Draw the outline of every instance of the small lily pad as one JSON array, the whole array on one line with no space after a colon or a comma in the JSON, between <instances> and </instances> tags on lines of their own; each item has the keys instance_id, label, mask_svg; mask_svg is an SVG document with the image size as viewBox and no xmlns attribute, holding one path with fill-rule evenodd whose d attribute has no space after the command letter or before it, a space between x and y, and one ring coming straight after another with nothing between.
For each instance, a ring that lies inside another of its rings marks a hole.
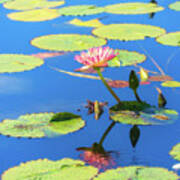
<instances>
[{"instance_id":1,"label":"small lily pad","mask_svg":"<svg viewBox=\"0 0 180 180\"><path fill-rule=\"evenodd\" d=\"M50 137L67 134L78 130L83 127L86 123L80 118L82 117L73 114L71 113L66 112L62 113L56 113L58 114L50 113L44 113L32 114L22 115L15 120L10 119L6 119L1 122L0 125L0 132L1 134L15 137L29 137L33 138ZM53 120L55 119L59 119L57 121Z\"/></svg>"},{"instance_id":2,"label":"small lily pad","mask_svg":"<svg viewBox=\"0 0 180 180\"><path fill-rule=\"evenodd\" d=\"M54 161L46 159L40 159L32 161L29 161L25 163L22 163L18 166L13 167L4 172L2 176L2 180L31 180L39 179L46 180L89 180L93 178L98 172L98 169L92 166L85 166L83 161L70 159L68 158L64 158L64 159L56 161Z\"/></svg>"},{"instance_id":3,"label":"small lily pad","mask_svg":"<svg viewBox=\"0 0 180 180\"><path fill-rule=\"evenodd\" d=\"M165 34L157 38L156 41L164 45L175 46L180 46L180 31L176 31L178 32L173 32Z\"/></svg>"},{"instance_id":4,"label":"small lily pad","mask_svg":"<svg viewBox=\"0 0 180 180\"><path fill-rule=\"evenodd\" d=\"M105 9L106 12L114 14L143 14L156 12L161 11L165 8L158 6L154 3L146 3L134 2L132 3L122 3L110 5L106 6Z\"/></svg>"},{"instance_id":5,"label":"small lily pad","mask_svg":"<svg viewBox=\"0 0 180 180\"><path fill-rule=\"evenodd\" d=\"M169 8L176 11L180 11L180 1L177 1L169 5Z\"/></svg>"},{"instance_id":6,"label":"small lily pad","mask_svg":"<svg viewBox=\"0 0 180 180\"><path fill-rule=\"evenodd\" d=\"M118 61L120 62L120 66L129 66L144 62L146 60L146 56L144 54L140 54L140 53L134 51L120 50L116 49L118 50L115 50L115 53L120 53L117 56L110 61L108 61L108 66L113 67L117 66L115 64L114 66L114 61Z\"/></svg>"},{"instance_id":7,"label":"small lily pad","mask_svg":"<svg viewBox=\"0 0 180 180\"><path fill-rule=\"evenodd\" d=\"M111 25L106 25L96 28L92 31L93 34L99 37L105 38L113 40L122 40L126 41L133 40L142 40L146 38L147 37L156 37L161 35L165 33L166 32L165 29L163 29L159 27L150 25L136 24L109 24Z\"/></svg>"},{"instance_id":8,"label":"small lily pad","mask_svg":"<svg viewBox=\"0 0 180 180\"><path fill-rule=\"evenodd\" d=\"M95 47L101 46L106 44L106 40L94 37L90 35L71 34L58 34L54 35L50 35L38 37L32 40L31 43L32 45L42 49L57 51L77 51L86 50L90 48Z\"/></svg>"},{"instance_id":9,"label":"small lily pad","mask_svg":"<svg viewBox=\"0 0 180 180\"><path fill-rule=\"evenodd\" d=\"M45 62L42 59L35 57L27 55L13 54L0 54L0 73L4 73L9 72L7 73L17 72L21 72L34 69L35 68L40 66Z\"/></svg>"},{"instance_id":10,"label":"small lily pad","mask_svg":"<svg viewBox=\"0 0 180 180\"><path fill-rule=\"evenodd\" d=\"M176 81L166 81L161 84L161 85L165 87L180 87L180 82Z\"/></svg>"},{"instance_id":11,"label":"small lily pad","mask_svg":"<svg viewBox=\"0 0 180 180\"><path fill-rule=\"evenodd\" d=\"M95 6L96 5L77 5L73 6L69 6L62 8L59 9L59 13L62 15L69 16L80 16L89 15L98 14L104 12L104 8Z\"/></svg>"},{"instance_id":12,"label":"small lily pad","mask_svg":"<svg viewBox=\"0 0 180 180\"><path fill-rule=\"evenodd\" d=\"M167 75L158 75L154 76L150 76L148 77L148 81L153 81L157 82L164 81L172 81L173 80L172 77L171 77Z\"/></svg>"},{"instance_id":13,"label":"small lily pad","mask_svg":"<svg viewBox=\"0 0 180 180\"><path fill-rule=\"evenodd\" d=\"M148 104L144 102L130 101L123 101L122 103L111 107L109 111L110 111L110 118L115 121L118 122L125 124L138 125L154 125L171 123L173 120L177 119L178 115L177 111L160 108L157 108Z\"/></svg>"},{"instance_id":14,"label":"small lily pad","mask_svg":"<svg viewBox=\"0 0 180 180\"><path fill-rule=\"evenodd\" d=\"M64 4L64 1L55 1L39 0L10 0L12 1L8 1L8 2L3 4L4 7L8 9L19 10L29 10L36 9L47 8L51 8L59 6Z\"/></svg>"},{"instance_id":15,"label":"small lily pad","mask_svg":"<svg viewBox=\"0 0 180 180\"><path fill-rule=\"evenodd\" d=\"M103 25L99 20L100 19L94 19L86 21L83 21L79 19L76 18L74 19L70 21L69 20L69 24L76 25L77 26L92 27L99 27Z\"/></svg>"},{"instance_id":16,"label":"small lily pad","mask_svg":"<svg viewBox=\"0 0 180 180\"><path fill-rule=\"evenodd\" d=\"M120 167L116 169L108 170L102 173L100 173L98 177L94 178L94 180L178 180L179 178L179 176L175 173L171 171L168 171L168 169L157 167L136 166L135 166L131 166L127 167L120 168L122 167Z\"/></svg>"},{"instance_id":17,"label":"small lily pad","mask_svg":"<svg viewBox=\"0 0 180 180\"><path fill-rule=\"evenodd\" d=\"M6 16L12 20L18 21L31 22L36 22L50 20L54 19L60 16L57 10L55 9L34 9L36 10L31 10L19 12L10 13Z\"/></svg>"},{"instance_id":18,"label":"small lily pad","mask_svg":"<svg viewBox=\"0 0 180 180\"><path fill-rule=\"evenodd\" d=\"M179 161L180 161L180 143L177 144L173 147L169 153L173 158Z\"/></svg>"}]
</instances>

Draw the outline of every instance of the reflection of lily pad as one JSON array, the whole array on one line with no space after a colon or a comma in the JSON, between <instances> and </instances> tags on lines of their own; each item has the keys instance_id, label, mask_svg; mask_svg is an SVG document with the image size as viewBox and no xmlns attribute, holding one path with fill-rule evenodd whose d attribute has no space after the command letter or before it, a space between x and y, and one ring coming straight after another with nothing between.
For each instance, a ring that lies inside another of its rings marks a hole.
<instances>
[{"instance_id":1,"label":"reflection of lily pad","mask_svg":"<svg viewBox=\"0 0 180 180\"><path fill-rule=\"evenodd\" d=\"M7 16L9 16L7 17L13 20L20 21L31 22L38 21L42 21L51 20L60 16L57 10L55 9L34 9L36 10L32 10L20 12L9 13Z\"/></svg>"},{"instance_id":2,"label":"reflection of lily pad","mask_svg":"<svg viewBox=\"0 0 180 180\"><path fill-rule=\"evenodd\" d=\"M11 168L4 172L2 176L2 180L26 180L24 179L33 180L37 179L48 180L89 180L93 177L98 173L98 170L94 167L90 166L86 166L85 167L84 162L77 160L73 160L68 158L64 158L64 159L56 161L52 161L47 159L41 159L24 163L22 163L18 166Z\"/></svg>"},{"instance_id":3,"label":"reflection of lily pad","mask_svg":"<svg viewBox=\"0 0 180 180\"><path fill-rule=\"evenodd\" d=\"M27 137L38 138L45 137L45 136L49 137L66 134L76 131L83 127L85 124L81 117L70 113L60 113L56 114L52 113L41 113L37 114L31 114L23 115L19 117L15 120L7 119L3 120L0 124L0 133L4 135L7 135L17 137ZM59 121L51 121L52 117L53 118L58 115L58 117Z\"/></svg>"},{"instance_id":4,"label":"reflection of lily pad","mask_svg":"<svg viewBox=\"0 0 180 180\"><path fill-rule=\"evenodd\" d=\"M161 84L161 85L165 87L180 87L180 82L176 81L166 81Z\"/></svg>"},{"instance_id":5,"label":"reflection of lily pad","mask_svg":"<svg viewBox=\"0 0 180 180\"><path fill-rule=\"evenodd\" d=\"M159 27L155 26L139 24L109 24L111 25L106 25L96 28L92 31L93 34L100 37L115 40L126 40L124 41L133 40L138 40L145 39L145 37L156 37L166 32L165 30Z\"/></svg>"},{"instance_id":6,"label":"reflection of lily pad","mask_svg":"<svg viewBox=\"0 0 180 180\"><path fill-rule=\"evenodd\" d=\"M148 104L144 102L141 103L136 101L123 101L122 104L118 104L110 108L110 118L115 121L118 122L125 124L138 125L146 125L161 124L170 123L178 117L178 113L176 111L167 109L163 109L157 108Z\"/></svg>"},{"instance_id":7,"label":"reflection of lily pad","mask_svg":"<svg viewBox=\"0 0 180 180\"><path fill-rule=\"evenodd\" d=\"M77 5L73 6L70 6L62 8L59 9L59 13L62 15L71 16L78 16L89 15L98 14L104 12L104 8L95 6L96 5Z\"/></svg>"},{"instance_id":8,"label":"reflection of lily pad","mask_svg":"<svg viewBox=\"0 0 180 180\"><path fill-rule=\"evenodd\" d=\"M135 2L133 3L122 3L110 5L105 7L105 11L109 13L118 14L144 14L148 13L157 12L162 10L165 8L156 5L155 3L143 3Z\"/></svg>"},{"instance_id":9,"label":"reflection of lily pad","mask_svg":"<svg viewBox=\"0 0 180 180\"><path fill-rule=\"evenodd\" d=\"M179 161L180 161L180 143L179 143L175 145L169 153L173 158Z\"/></svg>"},{"instance_id":10,"label":"reflection of lily pad","mask_svg":"<svg viewBox=\"0 0 180 180\"><path fill-rule=\"evenodd\" d=\"M144 62L146 58L146 56L137 52L133 51L121 50L116 50L116 52L120 53L114 58L112 59L114 60L108 61L108 66L110 66L110 67L114 66L114 63L113 62L117 60L119 61L121 66L128 66L133 65L135 64Z\"/></svg>"},{"instance_id":11,"label":"reflection of lily pad","mask_svg":"<svg viewBox=\"0 0 180 180\"><path fill-rule=\"evenodd\" d=\"M3 4L5 8L9 9L20 10L28 10L40 8L50 8L62 5L64 4L64 1L55 1L39 0L12 0L10 1L6 2L8 3Z\"/></svg>"},{"instance_id":12,"label":"reflection of lily pad","mask_svg":"<svg viewBox=\"0 0 180 180\"><path fill-rule=\"evenodd\" d=\"M11 72L20 72L34 69L35 68L42 65L44 62L43 60L39 58L26 55L12 54L0 54L0 73Z\"/></svg>"},{"instance_id":13,"label":"reflection of lily pad","mask_svg":"<svg viewBox=\"0 0 180 180\"><path fill-rule=\"evenodd\" d=\"M173 10L180 11L180 1L177 1L169 5L169 8Z\"/></svg>"},{"instance_id":14,"label":"reflection of lily pad","mask_svg":"<svg viewBox=\"0 0 180 180\"><path fill-rule=\"evenodd\" d=\"M86 50L90 48L95 47L101 46L106 44L106 40L98 38L88 35L69 34L58 34L56 35L51 35L38 37L32 40L31 43L33 45L39 48L44 49L58 51L77 51Z\"/></svg>"},{"instance_id":15,"label":"reflection of lily pad","mask_svg":"<svg viewBox=\"0 0 180 180\"><path fill-rule=\"evenodd\" d=\"M177 174L171 171L168 171L168 169L156 167L135 166L134 166L128 166L130 167L126 167L120 168L122 167L115 169L105 171L107 172L102 173L97 177L93 180L178 180L179 178Z\"/></svg>"},{"instance_id":16,"label":"reflection of lily pad","mask_svg":"<svg viewBox=\"0 0 180 180\"><path fill-rule=\"evenodd\" d=\"M164 45L175 46L180 46L180 31L176 32L174 32L165 34L157 38L156 41Z\"/></svg>"},{"instance_id":17,"label":"reflection of lily pad","mask_svg":"<svg viewBox=\"0 0 180 180\"><path fill-rule=\"evenodd\" d=\"M79 19L76 18L74 19L70 21L69 20L69 24L72 24L78 26L93 27L98 27L103 25L98 19L94 19L86 21L83 21Z\"/></svg>"}]
</instances>

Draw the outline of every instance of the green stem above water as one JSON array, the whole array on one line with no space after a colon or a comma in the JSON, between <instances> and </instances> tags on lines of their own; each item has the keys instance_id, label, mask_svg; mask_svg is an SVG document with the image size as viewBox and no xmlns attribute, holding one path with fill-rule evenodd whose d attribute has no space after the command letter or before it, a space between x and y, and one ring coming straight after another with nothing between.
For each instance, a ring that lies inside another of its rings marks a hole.
<instances>
[{"instance_id":1,"label":"green stem above water","mask_svg":"<svg viewBox=\"0 0 180 180\"><path fill-rule=\"evenodd\" d=\"M119 98L112 89L107 83L102 74L100 68L94 68L97 72L100 78L105 86L111 94L116 100L118 103L122 103L121 102Z\"/></svg>"}]
</instances>

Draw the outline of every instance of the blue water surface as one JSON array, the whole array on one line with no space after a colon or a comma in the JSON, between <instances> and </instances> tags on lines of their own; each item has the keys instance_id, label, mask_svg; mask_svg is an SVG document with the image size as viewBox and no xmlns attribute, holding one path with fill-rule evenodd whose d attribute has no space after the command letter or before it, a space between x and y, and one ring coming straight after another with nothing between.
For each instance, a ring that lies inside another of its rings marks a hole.
<instances>
[{"instance_id":1,"label":"blue water surface","mask_svg":"<svg viewBox=\"0 0 180 180\"><path fill-rule=\"evenodd\" d=\"M62 56L46 59L44 65L31 71L10 74L6 73L0 75L0 119L2 120L7 118L14 119L23 114L45 112L61 112L66 111L82 115L83 118L86 122L86 126L81 130L71 134L54 138L31 139L0 136L0 175L9 168L19 165L20 163L41 158L47 158L53 160L58 160L65 157L79 159L79 153L76 148L82 146L91 146L94 142L99 140L102 134L111 122L108 117L108 108L105 108L105 112L99 121L94 120L93 115L87 116L87 110L83 108L87 99L102 101L108 101L110 106L116 103L100 81L75 77L60 73L50 68L50 66L70 71L80 67L78 63L74 61L74 55L80 52L72 52ZM129 131L132 126L118 124L114 127L108 136L104 144L106 150L111 150L119 152L116 162L118 166L137 165L159 166L171 169L172 165L177 162L170 157L168 153L174 145L180 141L180 121L179 119L173 124L158 126L154 126L140 127L141 131L141 137L134 151L132 147L129 138ZM66 33L91 34L92 28L78 27L65 23L75 17L60 17L50 21L38 22L20 22L11 20L7 18L7 14L13 11L4 8L0 4L0 53L34 54L47 51L31 46L30 41L34 38L39 36L51 34ZM148 38L142 41L119 42L121 41L108 41L108 45L113 48L132 50L144 53L143 48L154 58L167 74L180 81L179 71L180 63L180 51L178 47L165 46L158 43L152 38ZM180 12L175 11L168 9L168 5L176 0L157 0L158 4L166 8L165 10L155 14L154 18L150 19L148 14L142 15L118 15L105 13L79 18L85 20L96 18L102 18L103 24L118 23L128 23L149 24L165 28L167 32L180 31ZM176 110L180 113L180 101L179 103L180 92L179 88L174 89L160 87L168 102L167 107ZM157 92L154 87L159 87L159 83L154 83L147 86L141 86L139 92L143 99L147 100L150 104L157 104ZM108 69L104 72L104 76L114 79L128 80L128 75L132 67L122 68ZM122 0L101 1L95 0L87 1L83 0L68 0L64 6L84 4L95 4L100 6L128 1ZM115 90L122 100L133 100L134 96L129 88ZM156 71L158 70L152 63L148 57L142 65L146 68ZM172 54L176 54L168 64L168 59ZM143 2L149 2L144 0L138 1ZM81 111L77 112L78 107ZM136 2L132 0L130 2Z\"/></svg>"}]
</instances>

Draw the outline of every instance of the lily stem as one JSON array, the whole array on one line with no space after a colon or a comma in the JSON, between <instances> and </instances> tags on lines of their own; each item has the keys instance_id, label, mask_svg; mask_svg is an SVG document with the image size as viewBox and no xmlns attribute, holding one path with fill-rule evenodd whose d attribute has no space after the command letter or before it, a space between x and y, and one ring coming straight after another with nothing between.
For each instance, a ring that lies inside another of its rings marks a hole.
<instances>
[{"instance_id":1,"label":"lily stem","mask_svg":"<svg viewBox=\"0 0 180 180\"><path fill-rule=\"evenodd\" d=\"M111 130L114 126L116 122L113 121L106 130L101 138L99 142L99 144L101 147L106 137Z\"/></svg>"},{"instance_id":2,"label":"lily stem","mask_svg":"<svg viewBox=\"0 0 180 180\"><path fill-rule=\"evenodd\" d=\"M134 90L134 94L136 98L137 101L141 103L142 102L137 92L137 90Z\"/></svg>"},{"instance_id":3,"label":"lily stem","mask_svg":"<svg viewBox=\"0 0 180 180\"><path fill-rule=\"evenodd\" d=\"M100 68L95 68L95 69L97 72L100 78L105 86L111 94L116 100L118 103L122 103L121 102L119 98L112 89L107 83L102 74Z\"/></svg>"}]
</instances>

